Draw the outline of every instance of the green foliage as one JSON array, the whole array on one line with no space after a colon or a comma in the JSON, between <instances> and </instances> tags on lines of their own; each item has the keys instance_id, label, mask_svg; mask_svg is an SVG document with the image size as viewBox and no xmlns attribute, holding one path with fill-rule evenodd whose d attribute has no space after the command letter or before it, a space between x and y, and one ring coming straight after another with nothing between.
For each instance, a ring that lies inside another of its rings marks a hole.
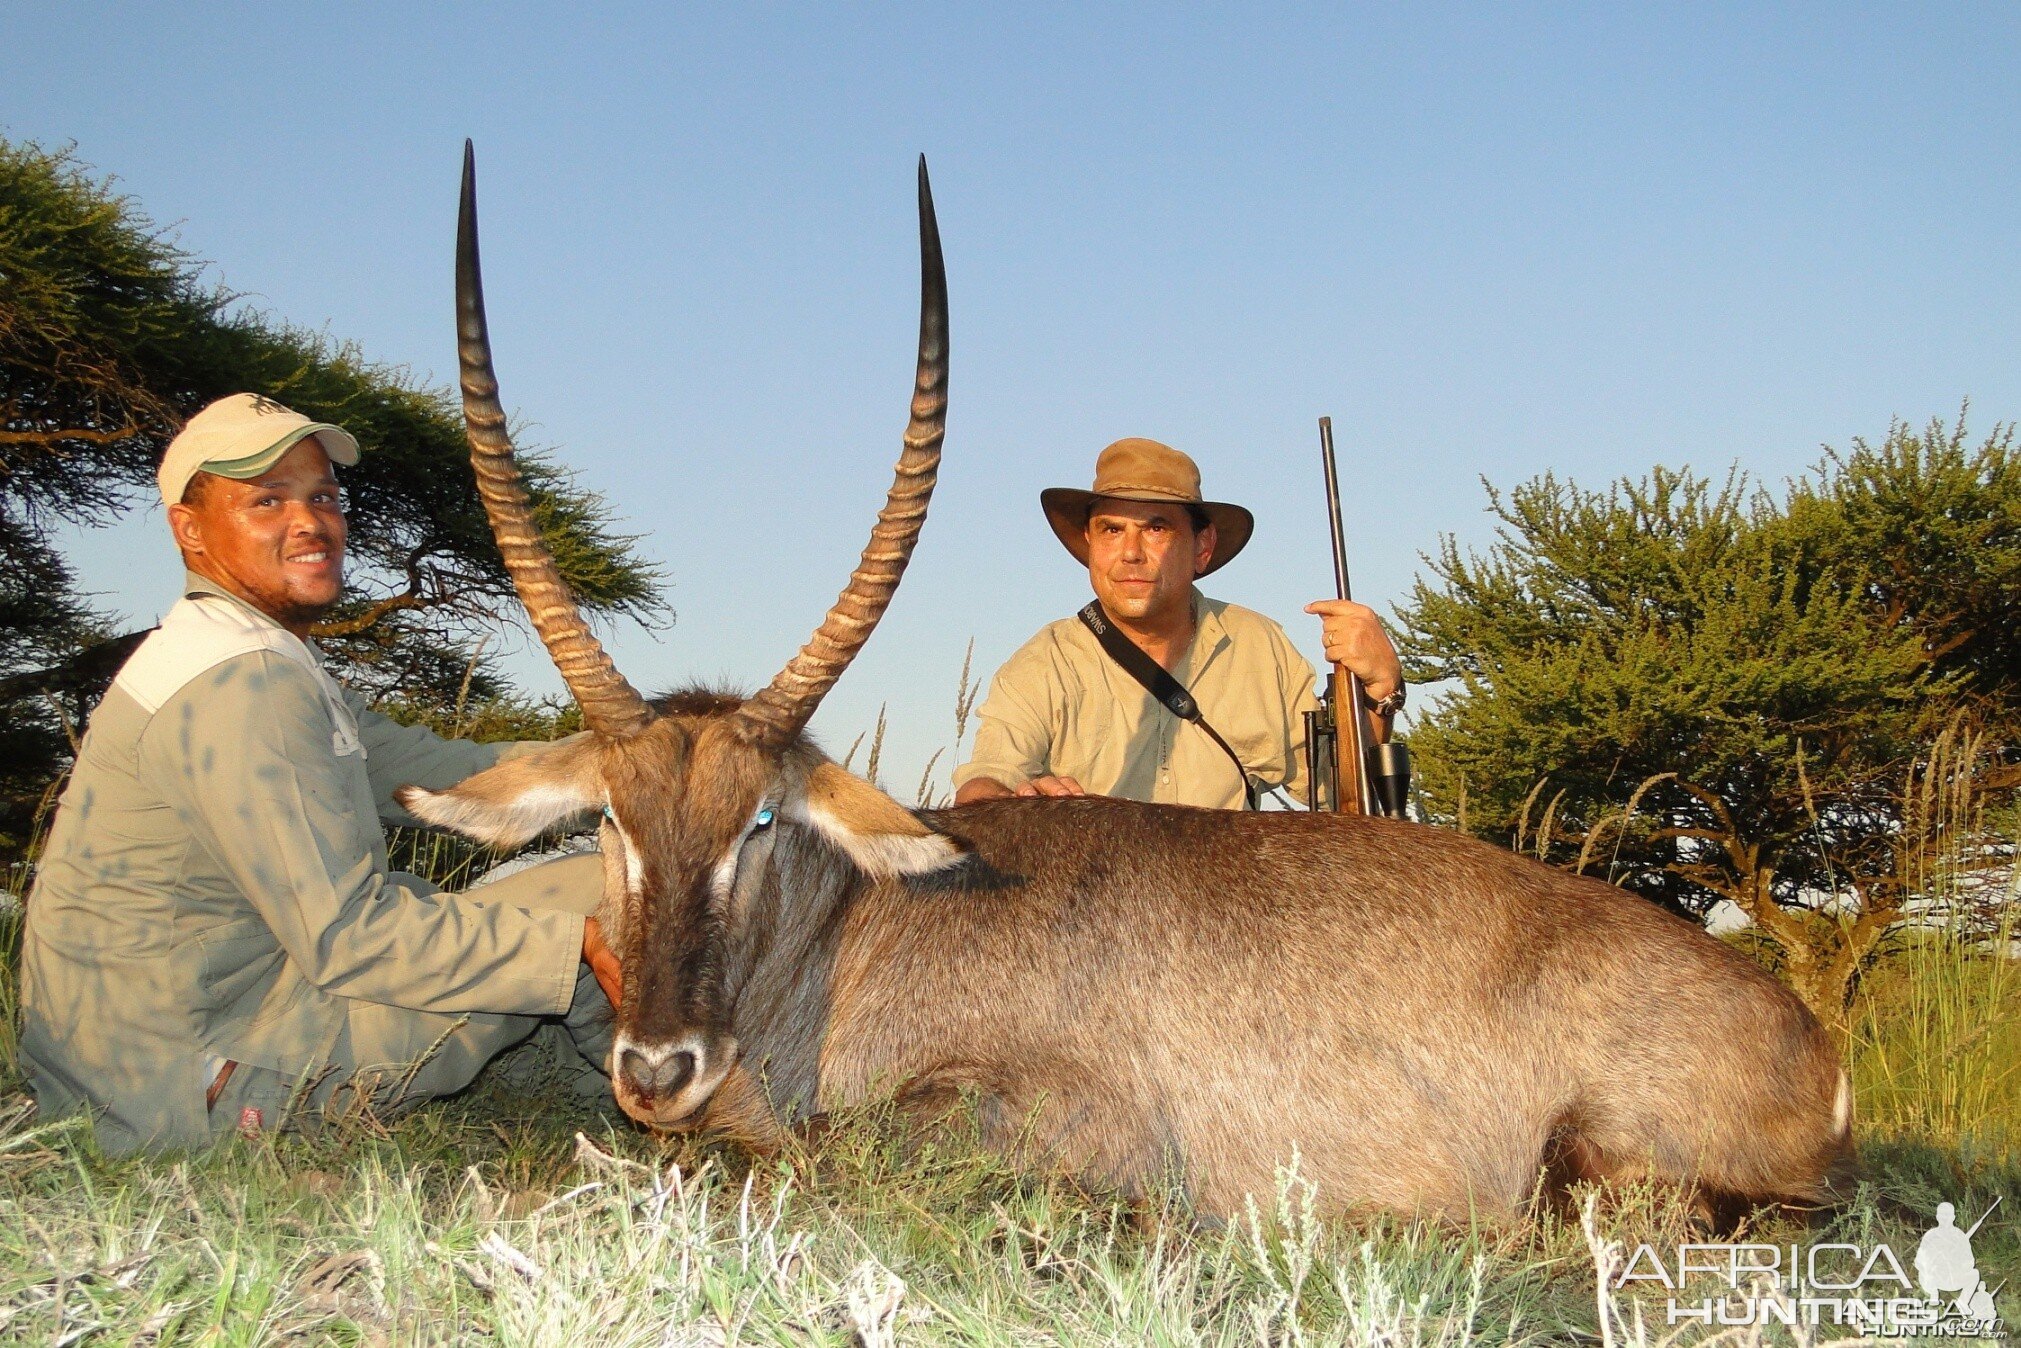
<instances>
[{"instance_id":1,"label":"green foliage","mask_svg":"<svg viewBox=\"0 0 2021 1348\"><path fill-rule=\"evenodd\" d=\"M199 266L105 184L92 181L70 152L0 142L0 508L86 521L123 506L151 472L188 401L187 386L214 363L208 349L224 327L230 296L199 283Z\"/></svg>"},{"instance_id":2,"label":"green foliage","mask_svg":"<svg viewBox=\"0 0 2021 1348\"><path fill-rule=\"evenodd\" d=\"M1794 484L1787 509L1793 529L1804 532L1829 572L1865 602L1876 621L1913 631L1932 669L1955 675L1975 714L2010 748L2021 736L2021 625L2014 618L2021 610L2021 463L2011 426L1999 426L1975 447L1968 442L1963 412L1952 426L1935 420L1919 434L1898 423L1878 447L1858 438L1849 452L1830 451L1813 478Z\"/></svg>"},{"instance_id":3,"label":"green foliage","mask_svg":"<svg viewBox=\"0 0 2021 1348\"><path fill-rule=\"evenodd\" d=\"M461 700L447 706L433 699L392 698L381 703L378 710L403 725L420 725L446 737L467 739L482 743L529 740L552 740L576 733L583 729L580 708L571 701L527 698L515 693Z\"/></svg>"},{"instance_id":4,"label":"green foliage","mask_svg":"<svg viewBox=\"0 0 2021 1348\"><path fill-rule=\"evenodd\" d=\"M0 688L19 676L59 662L77 649L101 639L99 625L76 593L70 569L52 550L37 545L26 523L0 510ZM16 849L31 827L53 775L49 765L64 762L70 751L69 727L81 710L58 694L24 688L11 699L0 692L0 859ZM7 810L3 802L16 802L15 809Z\"/></svg>"},{"instance_id":5,"label":"green foliage","mask_svg":"<svg viewBox=\"0 0 2021 1348\"><path fill-rule=\"evenodd\" d=\"M2013 763L2021 685L2012 615L2021 599L2021 474L2007 429L1968 450L1962 422L1830 455L1782 501L1733 474L1722 483L1667 468L1593 492L1545 476L1489 498L1503 528L1485 554L1463 552L1448 538L1401 612L1407 668L1414 680L1454 679L1456 687L1418 726L1412 739L1431 809L1483 836L1514 838L1547 859L1599 873L1686 912L1702 913L1720 898L1735 900L1779 947L1793 983L1828 1021L1838 1019L1859 967L1906 901L1902 847L1920 837L1906 814L1908 796L1934 779L1930 748L1961 714L1969 723L1945 742L1971 744L1975 785L1997 785Z\"/></svg>"},{"instance_id":6,"label":"green foliage","mask_svg":"<svg viewBox=\"0 0 2021 1348\"><path fill-rule=\"evenodd\" d=\"M20 846L43 788L61 770L66 744L62 721L79 721L119 662L90 654L110 634L82 600L48 533L52 521L101 523L148 496L160 454L187 416L219 396L250 389L353 431L365 451L360 464L342 474L351 499L350 600L316 634L353 684L373 696L447 705L466 692L484 700L506 692L490 666L469 670L471 644L519 608L476 495L456 399L366 358L359 349L260 315L205 279L202 265L66 151L0 141L0 720L12 738L0 746L0 852ZM671 617L660 595L662 575L615 526L608 506L535 451L524 458L537 518L564 577L591 615L654 622ZM163 538L161 590L170 596L178 564Z\"/></svg>"},{"instance_id":7,"label":"green foliage","mask_svg":"<svg viewBox=\"0 0 2021 1348\"><path fill-rule=\"evenodd\" d=\"M1753 881L1753 863L1776 868L1786 898L1834 865L1810 843L1811 807L1844 817L1850 841L1863 820L1885 833L1887 797L1926 725L1929 699L1948 690L1925 666L1912 631L1886 626L1788 537L1774 504L1731 479L1723 486L1659 468L1649 479L1589 493L1547 477L1490 498L1506 530L1486 558L1465 555L1448 539L1435 566L1442 588L1420 581L1404 619L1414 678L1458 678L1459 688L1412 736L1430 799L1455 813L1464 788L1470 828L1507 837L1545 780L1559 859L1604 830L1602 864L1623 882L1695 912ZM1645 781L1669 773L1642 795L1635 820L1612 824Z\"/></svg>"}]
</instances>

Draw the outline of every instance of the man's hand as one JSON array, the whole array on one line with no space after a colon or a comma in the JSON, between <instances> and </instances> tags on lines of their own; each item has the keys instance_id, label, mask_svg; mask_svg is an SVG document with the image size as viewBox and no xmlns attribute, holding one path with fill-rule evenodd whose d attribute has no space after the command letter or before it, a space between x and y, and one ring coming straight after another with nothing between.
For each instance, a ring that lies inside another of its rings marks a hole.
<instances>
[{"instance_id":1,"label":"man's hand","mask_svg":"<svg viewBox=\"0 0 2021 1348\"><path fill-rule=\"evenodd\" d=\"M1014 794L1020 797L1077 797L1089 794L1073 777L1048 775L1029 780L1017 788Z\"/></svg>"},{"instance_id":2,"label":"man's hand","mask_svg":"<svg viewBox=\"0 0 2021 1348\"><path fill-rule=\"evenodd\" d=\"M1320 617L1326 658L1359 677L1369 700L1380 702L1403 682L1399 659L1373 609L1352 600L1316 600L1303 611Z\"/></svg>"},{"instance_id":3,"label":"man's hand","mask_svg":"<svg viewBox=\"0 0 2021 1348\"><path fill-rule=\"evenodd\" d=\"M992 778L977 777L962 785L956 792L954 803L959 806L978 801L1022 797L1069 797L1089 794L1076 780L1070 777L1049 775L1029 780L1014 789Z\"/></svg>"},{"instance_id":4,"label":"man's hand","mask_svg":"<svg viewBox=\"0 0 2021 1348\"><path fill-rule=\"evenodd\" d=\"M585 919L582 955L583 961L589 965L597 982L614 1009L620 1004L622 987L622 974L620 961L604 941L599 922L593 917Z\"/></svg>"}]
</instances>

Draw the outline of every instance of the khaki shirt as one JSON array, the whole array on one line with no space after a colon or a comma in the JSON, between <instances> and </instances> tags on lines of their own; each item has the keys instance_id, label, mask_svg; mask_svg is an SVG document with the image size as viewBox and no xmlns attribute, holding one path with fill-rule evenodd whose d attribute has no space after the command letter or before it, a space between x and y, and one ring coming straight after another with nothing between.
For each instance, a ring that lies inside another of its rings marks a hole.
<instances>
[{"instance_id":1,"label":"khaki shirt","mask_svg":"<svg viewBox=\"0 0 2021 1348\"><path fill-rule=\"evenodd\" d=\"M1073 776L1088 792L1162 803L1241 809L1246 804L1241 778L1227 754L1203 731L1176 718L1112 660L1078 617L1052 622L1018 650L996 674L979 712L974 754L952 777L957 788L976 778L991 778L1012 789L1039 775ZM1313 670L1277 623L1250 610L1200 595L1192 594L1197 622L1192 645L1171 672L1195 696L1204 717L1231 746L1261 790L1282 786L1297 799L1304 792L1305 711L1318 709Z\"/></svg>"},{"instance_id":2,"label":"khaki shirt","mask_svg":"<svg viewBox=\"0 0 2021 1348\"><path fill-rule=\"evenodd\" d=\"M45 1114L92 1107L105 1149L198 1144L211 1135L203 1091L222 1059L293 1075L343 1057L367 1060L387 1034L386 1006L436 1013L564 1014L577 986L584 918L552 908L559 869L537 868L483 890L483 902L440 893L419 879L390 872L380 821L414 823L390 799L402 783L443 788L497 761L510 747L444 740L376 714L325 674L313 649L255 610L192 574L183 598L129 660L93 716L50 832L26 910L22 953L23 1067Z\"/></svg>"}]
</instances>

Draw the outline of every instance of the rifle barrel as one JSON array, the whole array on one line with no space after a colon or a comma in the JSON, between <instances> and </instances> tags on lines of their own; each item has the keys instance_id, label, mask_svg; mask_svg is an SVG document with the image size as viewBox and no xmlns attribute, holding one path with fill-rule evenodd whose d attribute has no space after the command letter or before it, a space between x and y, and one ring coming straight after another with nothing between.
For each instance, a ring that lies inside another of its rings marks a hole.
<instances>
[{"instance_id":1,"label":"rifle barrel","mask_svg":"<svg viewBox=\"0 0 2021 1348\"><path fill-rule=\"evenodd\" d=\"M1351 588L1345 546L1336 461L1330 416L1319 418L1325 481L1337 598L1351 600Z\"/></svg>"}]
</instances>

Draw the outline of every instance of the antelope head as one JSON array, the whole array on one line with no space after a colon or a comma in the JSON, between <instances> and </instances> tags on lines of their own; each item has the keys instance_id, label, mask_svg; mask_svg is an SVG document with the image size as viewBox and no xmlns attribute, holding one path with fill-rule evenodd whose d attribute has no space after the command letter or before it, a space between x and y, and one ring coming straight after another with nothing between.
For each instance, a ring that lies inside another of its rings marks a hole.
<instances>
[{"instance_id":1,"label":"antelope head","mask_svg":"<svg viewBox=\"0 0 2021 1348\"><path fill-rule=\"evenodd\" d=\"M621 675L590 629L539 535L507 430L489 344L480 276L473 153L466 143L457 255L457 306L461 382L467 433L481 498L520 600L582 711L586 733L518 755L443 792L402 787L399 802L420 819L499 846L515 846L574 816L600 810L606 885L601 918L625 974L612 1063L616 1098L640 1122L667 1129L693 1120L737 1061L727 963L749 876L762 871L781 833L803 830L876 877L924 873L958 863L966 848L813 750L802 734L808 719L875 627L895 590L919 533L937 474L946 412L947 320L943 261L924 159L918 172L922 288L917 370L910 417L892 486L855 571L815 633L764 690L748 698L692 694L650 703Z\"/></svg>"}]
</instances>

